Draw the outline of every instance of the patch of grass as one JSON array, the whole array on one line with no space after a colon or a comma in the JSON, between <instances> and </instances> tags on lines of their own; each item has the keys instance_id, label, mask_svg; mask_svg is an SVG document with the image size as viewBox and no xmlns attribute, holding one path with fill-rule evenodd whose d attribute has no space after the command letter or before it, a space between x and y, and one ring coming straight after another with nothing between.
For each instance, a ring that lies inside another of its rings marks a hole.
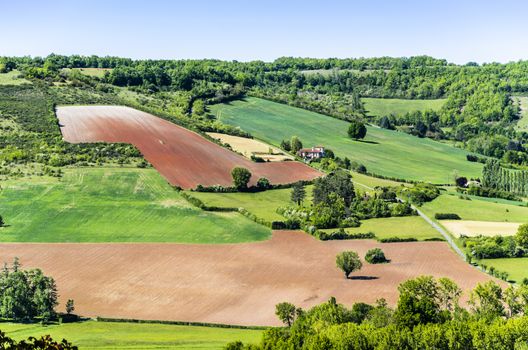
<instances>
[{"instance_id":1,"label":"patch of grass","mask_svg":"<svg viewBox=\"0 0 528 350\"><path fill-rule=\"evenodd\" d=\"M489 267L493 267L497 270L501 272L506 272L510 275L508 279L516 282L521 283L524 278L528 278L528 258L502 258L498 259L484 259L479 262Z\"/></svg>"},{"instance_id":2,"label":"patch of grass","mask_svg":"<svg viewBox=\"0 0 528 350\"><path fill-rule=\"evenodd\" d=\"M219 193L197 192L187 192L192 196L198 198L208 206L227 207L238 208L242 207L258 217L268 221L280 221L286 219L281 215L276 213L276 208L293 205L290 199L292 189L286 188L254 193ZM310 204L313 186L310 185L306 187L306 197L305 202Z\"/></svg>"},{"instance_id":3,"label":"patch of grass","mask_svg":"<svg viewBox=\"0 0 528 350\"><path fill-rule=\"evenodd\" d=\"M487 199L483 200L479 199L470 199L472 200L460 199L457 195L443 194L432 201L424 204L420 209L427 215L432 218L435 213L451 212L459 215L462 220L490 221L505 222L528 222L528 207L502 203L496 203Z\"/></svg>"},{"instance_id":4,"label":"patch of grass","mask_svg":"<svg viewBox=\"0 0 528 350\"><path fill-rule=\"evenodd\" d=\"M515 96L513 98L515 102L519 103L519 105L521 109L521 117L518 122L516 126L516 129L520 131L528 131L528 97L524 96Z\"/></svg>"},{"instance_id":5,"label":"patch of grass","mask_svg":"<svg viewBox=\"0 0 528 350\"><path fill-rule=\"evenodd\" d=\"M30 84L31 82L23 78L19 78L20 72L16 70L14 70L7 73L0 73L0 85L13 85Z\"/></svg>"},{"instance_id":6,"label":"patch of grass","mask_svg":"<svg viewBox=\"0 0 528 350\"><path fill-rule=\"evenodd\" d=\"M380 187L393 187L406 186L410 186L409 184L395 181L377 178L373 177L363 174L352 172L352 179L356 186L360 190L364 190L369 187L371 188Z\"/></svg>"},{"instance_id":7,"label":"patch of grass","mask_svg":"<svg viewBox=\"0 0 528 350\"><path fill-rule=\"evenodd\" d=\"M395 217L370 219L361 221L361 226L356 228L348 228L344 230L350 234L357 233L373 232L378 239L382 239L396 237L404 239L407 238L415 238L418 240L423 240L433 238L442 238L439 232L436 230L419 216L411 216L407 217ZM325 229L324 232L332 232L338 229Z\"/></svg>"},{"instance_id":8,"label":"patch of grass","mask_svg":"<svg viewBox=\"0 0 528 350\"><path fill-rule=\"evenodd\" d=\"M154 169L116 168L86 168L84 169L66 169L63 179L38 178L33 181L25 179L4 181L0 195L0 212L9 227L0 228L0 241L5 242L171 242L194 243L232 243L264 240L270 237L271 230L235 213L217 213L205 212L193 207L176 191L168 185Z\"/></svg>"},{"instance_id":9,"label":"patch of grass","mask_svg":"<svg viewBox=\"0 0 528 350\"><path fill-rule=\"evenodd\" d=\"M446 100L445 99L423 100L395 99L371 98L362 98L368 115L381 117L382 116L387 116L391 114L401 115L408 112L430 110L438 110L442 107Z\"/></svg>"},{"instance_id":10,"label":"patch of grass","mask_svg":"<svg viewBox=\"0 0 528 350\"><path fill-rule=\"evenodd\" d=\"M337 156L346 157L363 163L370 172L396 178L441 183L448 183L452 182L454 172L469 177L477 177L481 175L482 164L467 162L466 151L428 139L423 139L399 132L372 127L368 127L368 133L365 141L354 141L347 136L348 123L344 121L301 109L257 98L248 98L245 100L211 106L211 111L224 123L240 127L257 138L278 146L283 139L288 139L295 135L299 137L306 147L321 144L333 150Z\"/></svg>"},{"instance_id":11,"label":"patch of grass","mask_svg":"<svg viewBox=\"0 0 528 350\"><path fill-rule=\"evenodd\" d=\"M104 77L104 76L106 72L110 72L113 70L110 68L65 68L64 71L66 71L73 70L78 71L83 74L89 76L101 78Z\"/></svg>"},{"instance_id":12,"label":"patch of grass","mask_svg":"<svg viewBox=\"0 0 528 350\"><path fill-rule=\"evenodd\" d=\"M152 324L143 324L89 321L80 323L69 323L60 325L42 326L38 324L24 324L0 323L0 330L17 340L26 339L30 336L39 336L49 334L56 340L66 339L81 349L157 349L161 348L182 349L222 349L227 343L238 340L247 343L259 343L262 330L253 330L207 327Z\"/></svg>"}]
</instances>

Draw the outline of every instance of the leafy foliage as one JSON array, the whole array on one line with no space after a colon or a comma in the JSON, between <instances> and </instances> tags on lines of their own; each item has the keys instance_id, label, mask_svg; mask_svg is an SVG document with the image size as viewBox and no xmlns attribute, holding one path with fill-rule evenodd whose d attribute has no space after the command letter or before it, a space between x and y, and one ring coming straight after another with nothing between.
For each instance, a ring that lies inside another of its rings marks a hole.
<instances>
[{"instance_id":1,"label":"leafy foliage","mask_svg":"<svg viewBox=\"0 0 528 350\"><path fill-rule=\"evenodd\" d=\"M337 267L341 269L344 273L346 278L348 279L350 274L355 271L360 270L362 266L362 263L357 253L352 251L345 251L340 253L336 257L336 263Z\"/></svg>"}]
</instances>

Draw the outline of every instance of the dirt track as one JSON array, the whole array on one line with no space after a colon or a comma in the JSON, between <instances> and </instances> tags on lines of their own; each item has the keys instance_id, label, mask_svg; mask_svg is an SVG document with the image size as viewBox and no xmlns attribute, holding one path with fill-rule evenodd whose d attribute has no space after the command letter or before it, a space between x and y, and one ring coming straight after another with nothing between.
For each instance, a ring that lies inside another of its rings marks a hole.
<instances>
[{"instance_id":1,"label":"dirt track","mask_svg":"<svg viewBox=\"0 0 528 350\"><path fill-rule=\"evenodd\" d=\"M340 241L320 242L301 232L275 231L271 240L265 242L228 245L136 244L1 244L0 249L0 261L9 261L18 255L24 267L40 267L57 280L62 302L70 298L75 300L77 312L84 315L149 319L196 321L251 325L278 325L273 308L278 302L289 301L306 308L335 296L339 302L349 305L358 301L373 302L379 298L386 298L392 305L397 299L397 285L406 279L420 275L446 276L452 278L464 289L473 288L476 283L490 278L464 262L450 250L445 242L421 242L381 244L371 240ZM335 256L338 251L353 249L363 256L369 248L381 246L392 263L376 265L366 265L356 276L365 276L373 279L345 280L335 265Z\"/></svg>"},{"instance_id":2,"label":"dirt track","mask_svg":"<svg viewBox=\"0 0 528 350\"><path fill-rule=\"evenodd\" d=\"M94 142L120 142L134 144L151 164L172 184L188 189L194 188L199 184L206 186L219 185L228 186L232 184L230 172L236 166L246 167L253 173L251 183L255 184L259 177L266 177L274 184L292 183L301 180L310 180L322 174L300 162L254 163L235 153L207 140L198 134L157 117L128 107L112 106L69 106L57 108L57 114L64 139L71 143Z\"/></svg>"}]
</instances>

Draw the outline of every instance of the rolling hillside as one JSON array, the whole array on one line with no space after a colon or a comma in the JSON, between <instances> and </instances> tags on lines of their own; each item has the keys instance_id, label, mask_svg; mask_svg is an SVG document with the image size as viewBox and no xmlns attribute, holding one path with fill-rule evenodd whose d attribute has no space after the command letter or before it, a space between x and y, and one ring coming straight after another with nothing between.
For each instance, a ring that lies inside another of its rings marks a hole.
<instances>
[{"instance_id":1,"label":"rolling hillside","mask_svg":"<svg viewBox=\"0 0 528 350\"><path fill-rule=\"evenodd\" d=\"M249 98L245 100L211 106L211 110L222 122L240 127L254 136L267 142L277 145L284 139L298 136L306 147L321 144L333 150L337 156L346 157L363 163L371 173L402 179L440 183L451 183L454 172L469 177L479 177L483 165L466 161L466 151L428 139L422 139L402 133L373 127L369 127L365 141L353 141L347 135L348 122L301 109L256 98Z\"/></svg>"}]
</instances>

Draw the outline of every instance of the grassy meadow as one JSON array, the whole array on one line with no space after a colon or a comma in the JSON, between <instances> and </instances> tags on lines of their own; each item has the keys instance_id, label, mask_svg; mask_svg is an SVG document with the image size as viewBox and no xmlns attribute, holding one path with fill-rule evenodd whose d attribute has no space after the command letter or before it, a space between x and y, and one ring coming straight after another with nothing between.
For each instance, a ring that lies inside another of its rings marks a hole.
<instances>
[{"instance_id":1,"label":"grassy meadow","mask_svg":"<svg viewBox=\"0 0 528 350\"><path fill-rule=\"evenodd\" d=\"M69 323L58 325L41 326L40 324L26 324L0 323L0 330L16 340L26 339L30 336L40 336L49 334L56 340L66 339L81 349L158 349L162 348L179 349L222 349L227 343L238 340L248 343L259 343L262 330L254 330L223 328L173 325L106 322L88 321L79 323Z\"/></svg>"},{"instance_id":2,"label":"grassy meadow","mask_svg":"<svg viewBox=\"0 0 528 350\"><path fill-rule=\"evenodd\" d=\"M356 228L348 228L344 230L349 233L362 233L373 232L376 236L379 239L395 237L404 238L415 238L418 240L422 240L434 238L442 238L441 234L419 216L410 216L406 217L395 217L370 219L361 221L361 226ZM333 232L338 229L325 229L324 232Z\"/></svg>"},{"instance_id":3,"label":"grassy meadow","mask_svg":"<svg viewBox=\"0 0 528 350\"><path fill-rule=\"evenodd\" d=\"M469 177L477 177L481 175L482 164L469 162L465 159L467 152L429 139L422 139L403 133L368 126L367 138L362 141L353 141L347 136L348 123L344 121L301 109L257 98L248 98L243 101L235 101L211 106L211 111L222 122L240 127L257 138L277 146L284 139L290 139L293 135L298 136L306 147L321 144L333 150L337 156L350 158L364 164L369 172L402 179L446 183L452 182L454 172Z\"/></svg>"},{"instance_id":4,"label":"grassy meadow","mask_svg":"<svg viewBox=\"0 0 528 350\"><path fill-rule=\"evenodd\" d=\"M209 206L240 208L244 208L258 217L268 221L280 220L284 220L284 217L276 213L276 208L292 205L290 198L292 189L286 188L254 193L221 193L199 192L189 192L190 195L201 200L205 204ZM306 203L311 202L311 197L313 186L310 185L306 187Z\"/></svg>"},{"instance_id":5,"label":"grassy meadow","mask_svg":"<svg viewBox=\"0 0 528 350\"><path fill-rule=\"evenodd\" d=\"M489 268L489 267L493 267L497 270L501 272L506 272L510 275L508 279L517 283L521 283L524 278L528 278L528 257L522 258L511 258L489 259L484 259L479 262L485 265Z\"/></svg>"},{"instance_id":6,"label":"grassy meadow","mask_svg":"<svg viewBox=\"0 0 528 350\"><path fill-rule=\"evenodd\" d=\"M193 243L232 243L264 240L270 237L270 230L236 213L219 213L205 212L192 206L153 169L121 168L83 168L81 169L66 169L62 179L37 177L32 179L10 180L3 183L0 195L0 211L8 227L0 228L0 242L170 242Z\"/></svg>"},{"instance_id":7,"label":"grassy meadow","mask_svg":"<svg viewBox=\"0 0 528 350\"><path fill-rule=\"evenodd\" d=\"M368 115L373 116L386 116L392 114L400 115L408 112L428 110L438 110L442 107L446 100L445 99L423 100L395 99L369 98L362 98Z\"/></svg>"},{"instance_id":8,"label":"grassy meadow","mask_svg":"<svg viewBox=\"0 0 528 350\"><path fill-rule=\"evenodd\" d=\"M526 96L516 96L512 98L519 104L519 105L521 109L521 117L517 123L516 128L517 130L522 131L528 131L528 97Z\"/></svg>"},{"instance_id":9,"label":"grassy meadow","mask_svg":"<svg viewBox=\"0 0 528 350\"><path fill-rule=\"evenodd\" d=\"M456 213L464 220L486 221L507 222L528 222L528 207L516 205L500 203L496 203L488 200L474 199L468 200L459 198L458 195L443 194L432 201L424 204L420 209L429 217L434 218L435 213Z\"/></svg>"},{"instance_id":10,"label":"grassy meadow","mask_svg":"<svg viewBox=\"0 0 528 350\"><path fill-rule=\"evenodd\" d=\"M0 85L19 85L27 83L31 83L31 82L25 79L21 78L18 77L20 73L19 71L15 70L14 70L7 73L0 73Z\"/></svg>"},{"instance_id":11,"label":"grassy meadow","mask_svg":"<svg viewBox=\"0 0 528 350\"><path fill-rule=\"evenodd\" d=\"M104 76L106 72L110 72L113 70L109 68L65 68L64 71L73 70L78 71L83 74L88 76L101 78L104 77Z\"/></svg>"},{"instance_id":12,"label":"grassy meadow","mask_svg":"<svg viewBox=\"0 0 528 350\"><path fill-rule=\"evenodd\" d=\"M284 217L276 212L277 208L289 206L293 204L290 199L292 190L289 188L252 193L242 193L238 192L230 193L196 192L187 191L190 195L201 200L205 205L210 206L236 208L244 208L258 217L267 221L284 220ZM403 183L373 177L357 173L352 173L352 179L357 190L366 191L377 186L401 186ZM306 196L305 203L311 203L313 187L312 185L305 186L306 192Z\"/></svg>"}]
</instances>

